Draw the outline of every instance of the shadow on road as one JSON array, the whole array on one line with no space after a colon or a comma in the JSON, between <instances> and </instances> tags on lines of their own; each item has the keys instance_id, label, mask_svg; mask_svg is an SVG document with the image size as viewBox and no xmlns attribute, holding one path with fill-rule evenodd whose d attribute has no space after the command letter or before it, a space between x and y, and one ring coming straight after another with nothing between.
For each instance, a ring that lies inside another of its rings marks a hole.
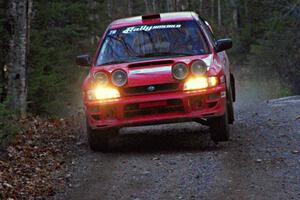
<instances>
[{"instance_id":1,"label":"shadow on road","mask_svg":"<svg viewBox=\"0 0 300 200\"><path fill-rule=\"evenodd\" d=\"M118 140L113 142L114 152L123 153L153 153L155 152L174 153L186 151L218 151L223 147L220 145L216 145L212 142L210 138L209 129L196 123L180 123L178 124L173 124L153 126L148 126L129 128L125 128L120 130L120 136Z\"/></svg>"}]
</instances>

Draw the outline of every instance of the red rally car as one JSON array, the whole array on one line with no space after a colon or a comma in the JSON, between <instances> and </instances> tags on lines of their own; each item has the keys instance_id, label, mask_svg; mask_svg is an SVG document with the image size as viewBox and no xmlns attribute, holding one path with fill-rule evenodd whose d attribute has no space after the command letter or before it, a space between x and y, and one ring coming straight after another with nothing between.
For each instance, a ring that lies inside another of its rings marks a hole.
<instances>
[{"instance_id":1,"label":"red rally car","mask_svg":"<svg viewBox=\"0 0 300 200\"><path fill-rule=\"evenodd\" d=\"M233 103L235 99L235 93L234 78L230 70L229 63L225 50L232 47L232 39L224 39L216 40L208 23L193 12L179 12L175 13L156 14L127 18L114 21L109 26L100 42L93 60L89 55L81 55L76 58L76 64L84 66L91 66L90 71L82 86L84 103L86 115L86 122L88 138L91 149L96 150L107 150L111 147L110 142L113 137L118 137L118 129L125 126L131 126L189 121L195 121L209 126L212 140L216 142L229 140L229 124L233 124L234 118Z\"/></svg>"}]
</instances>

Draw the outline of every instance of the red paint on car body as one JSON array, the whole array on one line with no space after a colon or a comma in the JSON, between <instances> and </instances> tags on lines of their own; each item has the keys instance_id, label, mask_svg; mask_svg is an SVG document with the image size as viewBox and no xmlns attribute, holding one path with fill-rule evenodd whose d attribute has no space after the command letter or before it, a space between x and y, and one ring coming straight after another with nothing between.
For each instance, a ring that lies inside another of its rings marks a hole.
<instances>
[{"instance_id":1,"label":"red paint on car body","mask_svg":"<svg viewBox=\"0 0 300 200\"><path fill-rule=\"evenodd\" d=\"M230 87L229 73L230 75L229 62L225 51L217 53L213 44L209 36L208 30L203 29L204 24L195 13L187 12L180 13L161 14L159 19L142 20L142 16L118 20L110 24L100 42L92 63L89 75L85 80L82 87L84 95L84 102L88 123L92 129L129 126L152 123L154 124L162 121L177 120L192 120L196 118L205 118L220 116L224 114L226 105L226 98L220 96ZM184 21L196 21L207 42L210 53L203 55L199 55L150 59L143 61L136 61L125 63L104 65L100 67L95 64L105 37L110 30L132 26L157 24L158 23L181 22ZM192 62L199 59L203 60L209 68L207 76L225 76L226 81L214 87L193 91L183 91L184 81L178 81L173 78L171 70L159 70L162 69L167 69L177 63L184 63L188 66L189 70ZM121 98L98 101L87 100L86 93L92 86L93 78L94 74L101 71L107 73L111 78L111 73L118 69L122 69L128 74L128 80L125 86L118 88ZM148 86L154 86L161 89L156 91L146 91ZM216 98L210 99L211 94L216 94ZM148 73L147 69L154 69ZM141 70L138 74L136 70ZM159 69L156 72L155 68Z\"/></svg>"}]
</instances>

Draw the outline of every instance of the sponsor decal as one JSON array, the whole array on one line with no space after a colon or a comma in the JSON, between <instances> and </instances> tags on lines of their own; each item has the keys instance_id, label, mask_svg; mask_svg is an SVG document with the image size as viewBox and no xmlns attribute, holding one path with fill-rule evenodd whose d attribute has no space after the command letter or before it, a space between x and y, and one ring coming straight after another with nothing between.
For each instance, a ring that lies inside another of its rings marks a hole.
<instances>
[{"instance_id":1,"label":"sponsor decal","mask_svg":"<svg viewBox=\"0 0 300 200\"><path fill-rule=\"evenodd\" d=\"M109 35L113 35L117 33L117 30L109 30L111 31L107 34Z\"/></svg>"},{"instance_id":2,"label":"sponsor decal","mask_svg":"<svg viewBox=\"0 0 300 200\"><path fill-rule=\"evenodd\" d=\"M226 92L224 91L225 92L221 92L221 98L226 98Z\"/></svg>"},{"instance_id":3,"label":"sponsor decal","mask_svg":"<svg viewBox=\"0 0 300 200\"><path fill-rule=\"evenodd\" d=\"M167 24L163 25L146 25L140 26L128 27L124 30L121 32L124 34L128 34L133 32L146 31L156 30L163 29L176 29L181 28L182 25L180 24Z\"/></svg>"}]
</instances>

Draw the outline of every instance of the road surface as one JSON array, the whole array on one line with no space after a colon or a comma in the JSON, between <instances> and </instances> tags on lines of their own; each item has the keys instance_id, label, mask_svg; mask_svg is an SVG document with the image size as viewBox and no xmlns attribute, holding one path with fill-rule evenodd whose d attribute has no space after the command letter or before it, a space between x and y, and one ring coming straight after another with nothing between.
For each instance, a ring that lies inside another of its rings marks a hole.
<instances>
[{"instance_id":1,"label":"road surface","mask_svg":"<svg viewBox=\"0 0 300 200\"><path fill-rule=\"evenodd\" d=\"M74 169L70 176L72 181L66 191L58 195L56 199L84 200L129 199L136 200L155 199L218 199L251 199L255 200L266 199L300 199L300 97L293 97L268 101L253 97L249 98L241 93L235 107L236 117L236 122L231 128L231 141L216 145L210 141L208 129L196 123L186 123L121 129L122 140L120 153L97 153L90 151L86 144L82 153L73 162Z\"/></svg>"}]
</instances>

